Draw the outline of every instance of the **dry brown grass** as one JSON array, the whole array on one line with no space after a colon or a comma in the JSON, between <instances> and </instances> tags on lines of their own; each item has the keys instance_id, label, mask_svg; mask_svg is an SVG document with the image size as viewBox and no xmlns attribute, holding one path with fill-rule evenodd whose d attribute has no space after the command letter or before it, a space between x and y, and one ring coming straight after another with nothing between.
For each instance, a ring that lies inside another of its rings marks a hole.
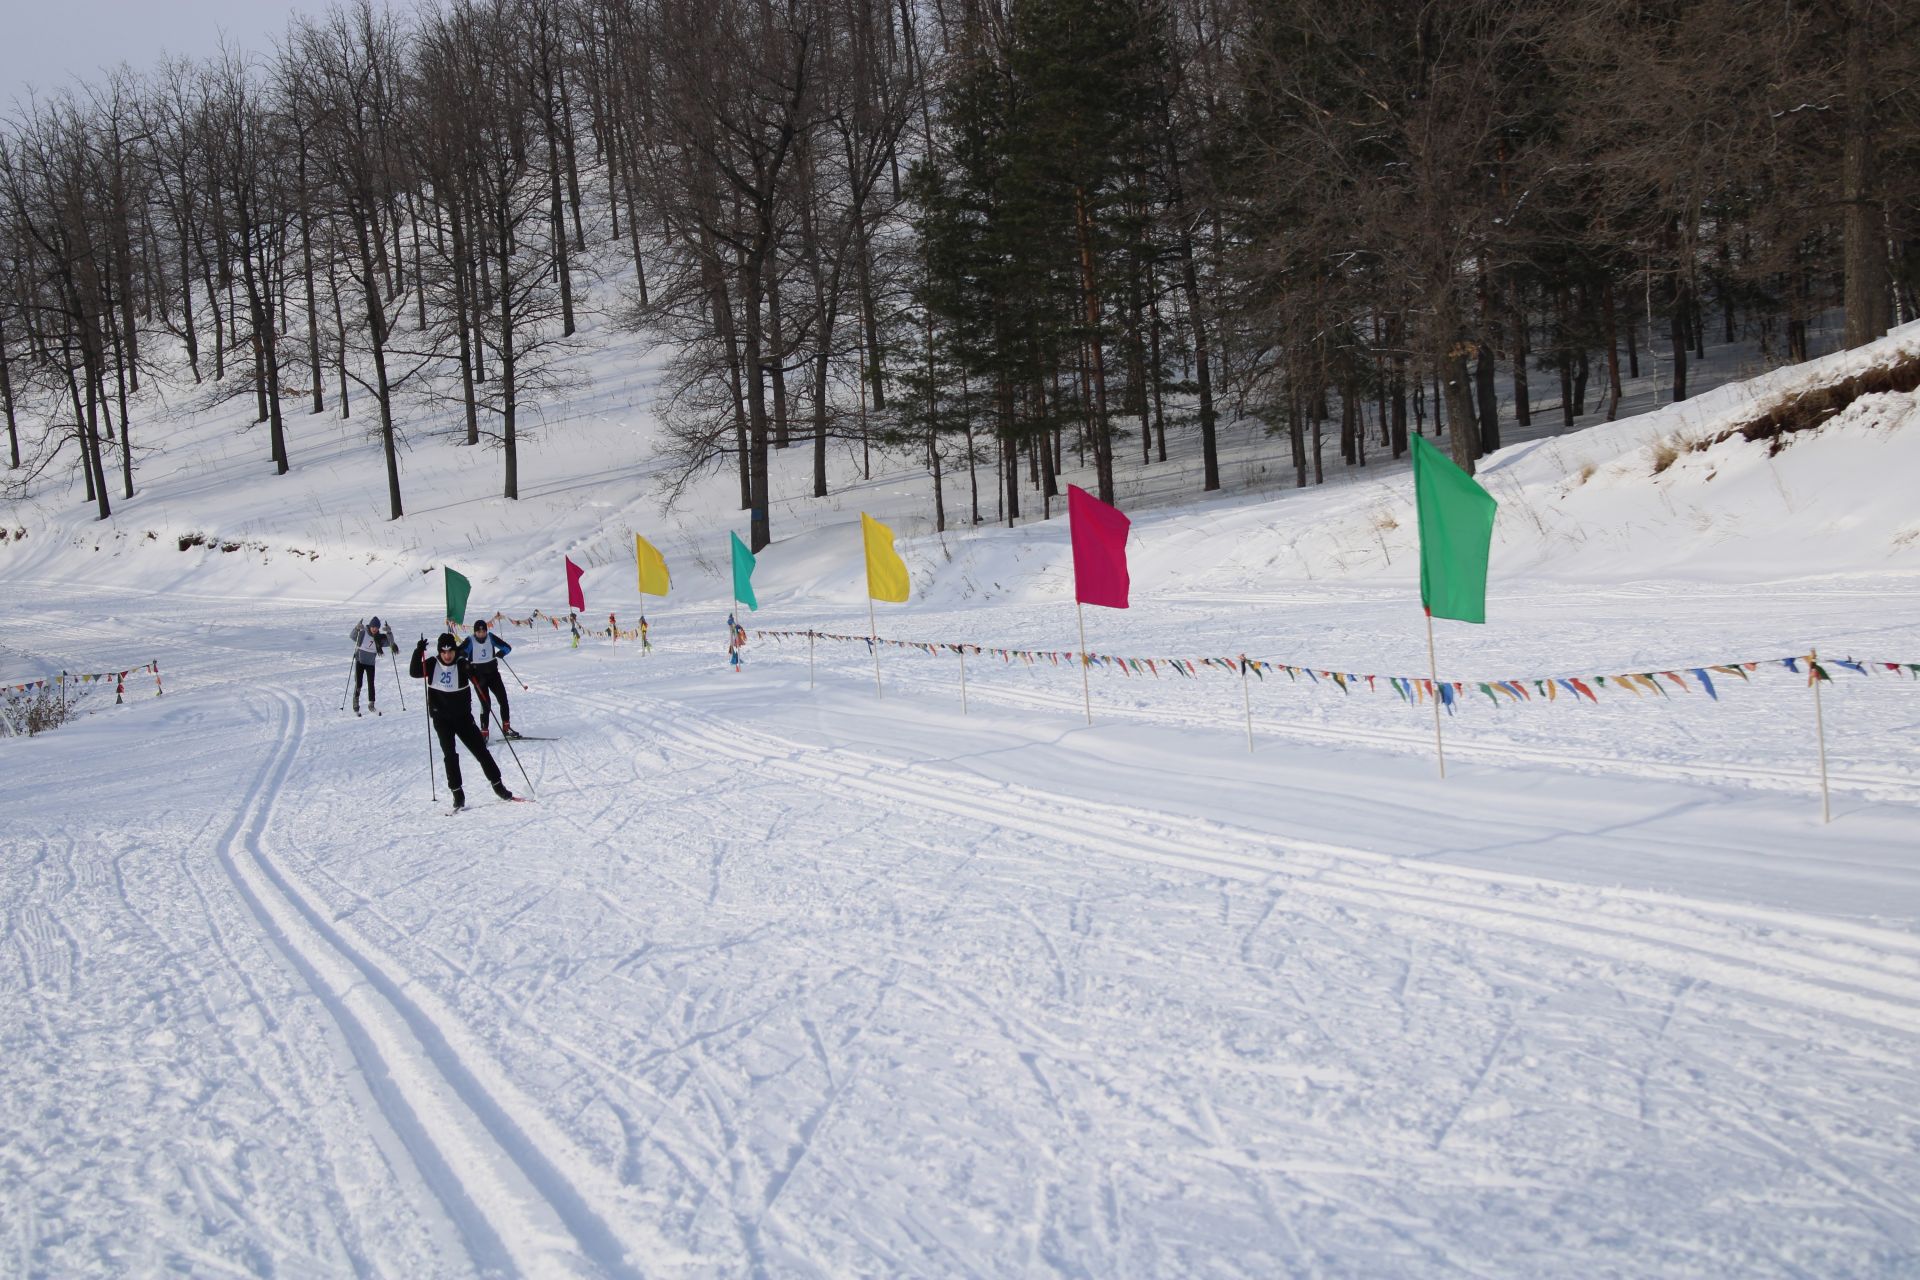
<instances>
[{"instance_id":1,"label":"dry brown grass","mask_svg":"<svg viewBox=\"0 0 1920 1280\"><path fill-rule=\"evenodd\" d=\"M1769 456L1778 454L1788 443L1787 436L1818 428L1863 396L1887 392L1910 392L1920 389L1920 353L1866 370L1823 387L1808 389L1776 401L1757 416L1692 446L1698 450L1737 436L1750 442L1769 441Z\"/></svg>"}]
</instances>

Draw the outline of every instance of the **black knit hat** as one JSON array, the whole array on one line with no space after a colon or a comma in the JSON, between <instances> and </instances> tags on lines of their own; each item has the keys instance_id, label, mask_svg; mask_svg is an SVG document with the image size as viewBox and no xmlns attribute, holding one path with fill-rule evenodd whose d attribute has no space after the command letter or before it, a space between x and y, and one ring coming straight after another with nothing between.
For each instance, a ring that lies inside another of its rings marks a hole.
<instances>
[{"instance_id":1,"label":"black knit hat","mask_svg":"<svg viewBox=\"0 0 1920 1280\"><path fill-rule=\"evenodd\" d=\"M457 641L453 634L449 632L444 632L439 635L437 642L437 648L457 648Z\"/></svg>"},{"instance_id":2,"label":"black knit hat","mask_svg":"<svg viewBox=\"0 0 1920 1280\"><path fill-rule=\"evenodd\" d=\"M374 616L370 620L369 624L371 628L378 629L383 626L381 620L378 616Z\"/></svg>"}]
</instances>

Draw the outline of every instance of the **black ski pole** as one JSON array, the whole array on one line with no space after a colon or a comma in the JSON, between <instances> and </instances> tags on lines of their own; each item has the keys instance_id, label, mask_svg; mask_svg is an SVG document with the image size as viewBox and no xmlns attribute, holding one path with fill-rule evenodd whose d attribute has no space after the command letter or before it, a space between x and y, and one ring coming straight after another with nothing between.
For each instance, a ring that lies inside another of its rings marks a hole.
<instances>
[{"instance_id":1,"label":"black ski pole","mask_svg":"<svg viewBox=\"0 0 1920 1280\"><path fill-rule=\"evenodd\" d=\"M502 742L506 745L516 765L521 770L529 799L533 796L530 780L527 775L523 764L518 760L517 752L511 747L511 739L503 734Z\"/></svg>"},{"instance_id":2,"label":"black ski pole","mask_svg":"<svg viewBox=\"0 0 1920 1280\"><path fill-rule=\"evenodd\" d=\"M404 684L398 674L397 667L397 646L392 646L389 650L391 667L396 685L399 694L401 709L405 711L404 692Z\"/></svg>"},{"instance_id":3,"label":"black ski pole","mask_svg":"<svg viewBox=\"0 0 1920 1280\"><path fill-rule=\"evenodd\" d=\"M431 706L430 697L423 683L423 700L427 705L423 708L427 714L429 765L430 795L434 802L437 803L437 785L433 771L433 727L431 717ZM425 656L424 650L425 638L423 634L420 638L422 644L421 657ZM426 674L426 667L422 662L423 680Z\"/></svg>"},{"instance_id":4,"label":"black ski pole","mask_svg":"<svg viewBox=\"0 0 1920 1280\"><path fill-rule=\"evenodd\" d=\"M523 692L530 688L517 674L503 655L499 659L516 681L522 684Z\"/></svg>"},{"instance_id":5,"label":"black ski pole","mask_svg":"<svg viewBox=\"0 0 1920 1280\"><path fill-rule=\"evenodd\" d=\"M357 664L357 657L350 658L350 662L346 685L343 689L343 695L339 710L343 713L346 708L348 693L351 689L354 673L354 669Z\"/></svg>"}]
</instances>

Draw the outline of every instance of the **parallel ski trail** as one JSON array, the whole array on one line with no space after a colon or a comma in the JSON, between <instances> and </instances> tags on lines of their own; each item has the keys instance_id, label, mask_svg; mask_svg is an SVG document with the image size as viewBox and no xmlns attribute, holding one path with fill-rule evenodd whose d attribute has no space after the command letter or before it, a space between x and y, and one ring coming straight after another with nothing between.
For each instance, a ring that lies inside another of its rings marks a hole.
<instances>
[{"instance_id":1,"label":"parallel ski trail","mask_svg":"<svg viewBox=\"0 0 1920 1280\"><path fill-rule=\"evenodd\" d=\"M475 1269L483 1273L636 1275L631 1249L608 1224L607 1215L569 1177L568 1168L584 1172L566 1140L548 1131L535 1110L504 1097L507 1088L474 1051L459 1028L409 976L391 970L371 947L353 938L275 862L266 839L269 818L292 767L305 726L305 708L291 696L274 689L279 738L218 847L220 860L265 935L320 1001L343 1034L381 1112L368 1120L388 1126L404 1146Z\"/></svg>"},{"instance_id":2,"label":"parallel ski trail","mask_svg":"<svg viewBox=\"0 0 1920 1280\"><path fill-rule=\"evenodd\" d=\"M1435 868L1365 849L1272 837L1227 826L986 781L966 773L795 742L676 704L653 701L645 709L654 733L683 747L896 801L904 795L928 809L1019 830L1060 844L1223 877L1260 882L1284 876L1298 894L1328 902L1395 912L1431 924L1465 927L1689 975L1760 998L1873 1023L1901 1032L1920 1033L1920 939L1899 933L1779 912L1751 912L1651 893L1628 893L1552 885L1523 877ZM1727 916L1763 918L1770 926L1834 938L1817 952L1742 937ZM1497 899L1484 891L1488 881L1524 888L1537 895L1522 903ZM1599 910L1556 907L1536 896L1544 892L1594 904ZM1650 920L1624 918L1619 903L1658 914ZM1860 941L1891 954L1852 959ZM576 693L584 701L632 714L634 709Z\"/></svg>"}]
</instances>

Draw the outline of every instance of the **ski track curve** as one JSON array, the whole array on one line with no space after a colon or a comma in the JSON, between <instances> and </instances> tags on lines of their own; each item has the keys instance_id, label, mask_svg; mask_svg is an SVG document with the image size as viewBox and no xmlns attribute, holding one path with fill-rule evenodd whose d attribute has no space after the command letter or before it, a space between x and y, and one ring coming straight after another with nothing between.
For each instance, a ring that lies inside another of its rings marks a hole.
<instances>
[{"instance_id":1,"label":"ski track curve","mask_svg":"<svg viewBox=\"0 0 1920 1280\"><path fill-rule=\"evenodd\" d=\"M839 786L889 802L909 795L915 804L963 818L1019 830L1068 847L1250 883L1283 880L1291 892L1346 906L1384 911L1442 926L1463 927L1671 972L1828 1016L1838 1014L1907 1034L1920 1034L1920 937L1812 916L1712 904L1659 893L1556 885L1530 877L1449 868L1355 847L1269 836L1208 820L1186 818L984 780L963 772L892 760L853 750L809 746L680 705L650 699L646 710L652 731L688 749ZM1746 939L1730 919L1744 917L1771 931L1788 928L1811 937L1800 946ZM1600 909L1563 908L1539 900L1501 901L1488 892L1495 885L1571 897ZM567 696L630 716L635 708L573 692ZM1844 954L1869 946L1891 953L1885 958ZM1654 914L1652 919L1632 919L1633 910Z\"/></svg>"},{"instance_id":2,"label":"ski track curve","mask_svg":"<svg viewBox=\"0 0 1920 1280\"><path fill-rule=\"evenodd\" d=\"M304 731L306 709L295 696L271 689L277 739L217 847L220 862L267 939L312 992L343 1035L380 1111L368 1121L393 1131L478 1273L636 1277L635 1246L615 1231L607 1188L582 1189L573 1181L592 1167L475 1052L458 1022L413 980L330 916L278 863L266 838L274 805L291 771Z\"/></svg>"}]
</instances>

